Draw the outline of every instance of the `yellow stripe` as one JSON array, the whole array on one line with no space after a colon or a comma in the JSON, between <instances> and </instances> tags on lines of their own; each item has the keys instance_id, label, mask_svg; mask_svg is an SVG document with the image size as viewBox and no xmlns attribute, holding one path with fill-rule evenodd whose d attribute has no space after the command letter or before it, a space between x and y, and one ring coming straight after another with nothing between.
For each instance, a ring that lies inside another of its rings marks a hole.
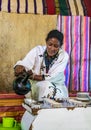
<instances>
[{"instance_id":1,"label":"yellow stripe","mask_svg":"<svg viewBox=\"0 0 91 130\"><path fill-rule=\"evenodd\" d=\"M77 2L76 0L79 12L79 15L84 15L83 8L81 2L81 0L77 0Z\"/></svg>"},{"instance_id":2,"label":"yellow stripe","mask_svg":"<svg viewBox=\"0 0 91 130\"><path fill-rule=\"evenodd\" d=\"M20 13L25 13L25 0L19 0L20 2Z\"/></svg>"},{"instance_id":3,"label":"yellow stripe","mask_svg":"<svg viewBox=\"0 0 91 130\"><path fill-rule=\"evenodd\" d=\"M0 106L17 106L22 104L23 103L23 99L3 99L1 100L0 101Z\"/></svg>"},{"instance_id":4,"label":"yellow stripe","mask_svg":"<svg viewBox=\"0 0 91 130\"><path fill-rule=\"evenodd\" d=\"M42 0L37 0L39 1L36 0L37 10L38 15L39 14L43 14L43 9Z\"/></svg>"},{"instance_id":5,"label":"yellow stripe","mask_svg":"<svg viewBox=\"0 0 91 130\"><path fill-rule=\"evenodd\" d=\"M34 0L28 0L28 13L34 13Z\"/></svg>"},{"instance_id":6,"label":"yellow stripe","mask_svg":"<svg viewBox=\"0 0 91 130\"><path fill-rule=\"evenodd\" d=\"M0 117L11 116L22 116L23 115L25 111L19 111L17 112L0 112Z\"/></svg>"},{"instance_id":7,"label":"yellow stripe","mask_svg":"<svg viewBox=\"0 0 91 130\"><path fill-rule=\"evenodd\" d=\"M76 15L76 11L74 3L74 0L69 0L69 3L72 15Z\"/></svg>"},{"instance_id":8,"label":"yellow stripe","mask_svg":"<svg viewBox=\"0 0 91 130\"><path fill-rule=\"evenodd\" d=\"M55 6L58 7L59 7L59 1L57 0L55 0Z\"/></svg>"},{"instance_id":9,"label":"yellow stripe","mask_svg":"<svg viewBox=\"0 0 91 130\"><path fill-rule=\"evenodd\" d=\"M59 8L56 8L56 14L60 14L60 12Z\"/></svg>"},{"instance_id":10,"label":"yellow stripe","mask_svg":"<svg viewBox=\"0 0 91 130\"><path fill-rule=\"evenodd\" d=\"M6 11L7 12L8 11L7 6L8 8L8 0L2 0L2 11Z\"/></svg>"},{"instance_id":11,"label":"yellow stripe","mask_svg":"<svg viewBox=\"0 0 91 130\"><path fill-rule=\"evenodd\" d=\"M58 0L55 0L55 4L56 8L55 7L56 13L56 14L60 14L60 11L59 4Z\"/></svg>"},{"instance_id":12,"label":"yellow stripe","mask_svg":"<svg viewBox=\"0 0 91 130\"><path fill-rule=\"evenodd\" d=\"M10 1L11 11L12 12L17 12L17 1L15 0L12 1L12 0Z\"/></svg>"}]
</instances>

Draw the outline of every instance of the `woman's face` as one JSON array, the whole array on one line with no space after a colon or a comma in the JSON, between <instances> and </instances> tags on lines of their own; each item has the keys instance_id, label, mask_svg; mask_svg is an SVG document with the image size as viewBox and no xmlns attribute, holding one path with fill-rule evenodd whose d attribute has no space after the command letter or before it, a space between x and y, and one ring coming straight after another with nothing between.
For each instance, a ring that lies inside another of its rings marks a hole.
<instances>
[{"instance_id":1,"label":"woman's face","mask_svg":"<svg viewBox=\"0 0 91 130\"><path fill-rule=\"evenodd\" d=\"M47 52L49 56L53 56L58 52L60 48L60 44L57 38L50 38L46 43L47 48Z\"/></svg>"}]
</instances>

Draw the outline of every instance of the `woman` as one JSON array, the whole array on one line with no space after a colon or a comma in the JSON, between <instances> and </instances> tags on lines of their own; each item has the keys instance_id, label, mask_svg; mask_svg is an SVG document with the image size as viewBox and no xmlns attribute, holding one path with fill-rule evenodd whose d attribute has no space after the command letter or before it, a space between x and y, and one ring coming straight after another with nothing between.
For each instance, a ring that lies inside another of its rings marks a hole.
<instances>
[{"instance_id":1,"label":"woman","mask_svg":"<svg viewBox=\"0 0 91 130\"><path fill-rule=\"evenodd\" d=\"M20 76L18 75L23 74L23 72L27 71L30 76L32 87L32 97L37 100L42 101L44 97L50 97L56 99L66 98L68 97L68 93L67 89L65 85L65 80L64 71L66 67L68 60L68 54L62 49L63 41L63 34L57 30L52 30L47 34L46 41L46 46L40 46L42 45L37 46L31 50L29 52L25 57L23 60L17 62L14 67L15 75L16 76Z\"/></svg>"}]
</instances>

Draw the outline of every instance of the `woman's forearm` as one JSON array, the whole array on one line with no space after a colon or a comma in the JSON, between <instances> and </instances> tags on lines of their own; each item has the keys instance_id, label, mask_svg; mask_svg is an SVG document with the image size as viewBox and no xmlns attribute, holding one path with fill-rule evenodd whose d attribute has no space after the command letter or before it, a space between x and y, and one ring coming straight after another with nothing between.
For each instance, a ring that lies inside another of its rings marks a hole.
<instances>
[{"instance_id":1,"label":"woman's forearm","mask_svg":"<svg viewBox=\"0 0 91 130\"><path fill-rule=\"evenodd\" d=\"M34 74L30 76L30 79L40 81L45 80L45 79L44 75L38 75Z\"/></svg>"}]
</instances>

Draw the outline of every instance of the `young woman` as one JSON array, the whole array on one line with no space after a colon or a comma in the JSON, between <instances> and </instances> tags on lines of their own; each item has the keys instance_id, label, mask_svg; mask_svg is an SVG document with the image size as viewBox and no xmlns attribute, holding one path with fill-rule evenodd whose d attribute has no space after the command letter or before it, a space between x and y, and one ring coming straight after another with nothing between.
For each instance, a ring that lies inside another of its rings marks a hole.
<instances>
[{"instance_id":1,"label":"young woman","mask_svg":"<svg viewBox=\"0 0 91 130\"><path fill-rule=\"evenodd\" d=\"M29 79L30 77L32 89L31 94L32 92L32 98L36 99L37 100L42 101L44 97L50 97L56 99L67 98L68 96L68 91L65 85L65 80L64 71L66 67L69 57L67 53L62 49L63 41L63 34L57 30L52 30L47 34L46 41L46 46L40 46L42 45L37 46L31 50L29 52L24 58L24 59L19 61L15 64L14 69L15 76L19 76L21 74L26 71L30 76Z\"/></svg>"}]
</instances>

